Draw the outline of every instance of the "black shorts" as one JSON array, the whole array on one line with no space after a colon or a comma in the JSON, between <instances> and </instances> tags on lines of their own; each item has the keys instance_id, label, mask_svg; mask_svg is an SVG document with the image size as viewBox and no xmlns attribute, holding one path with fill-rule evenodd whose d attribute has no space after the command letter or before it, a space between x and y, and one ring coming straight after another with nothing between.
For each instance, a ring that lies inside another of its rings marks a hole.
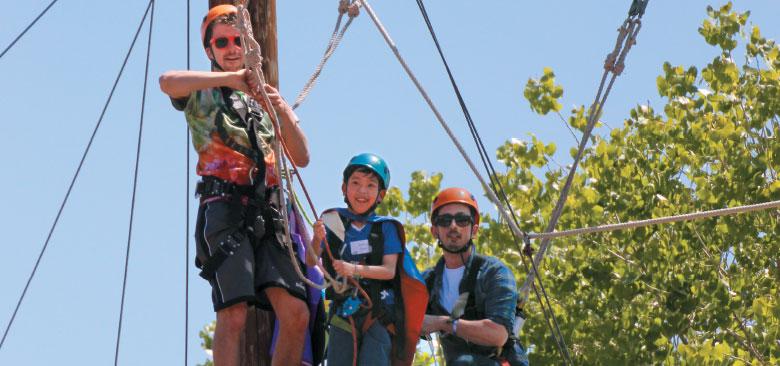
<instances>
[{"instance_id":1,"label":"black shorts","mask_svg":"<svg viewBox=\"0 0 780 366\"><path fill-rule=\"evenodd\" d=\"M271 310L271 306L263 290L269 287L283 287L288 293L306 302L306 286L297 274L285 247L279 243L271 231L258 243L244 227L245 208L240 199L225 198L203 203L199 209L195 235L197 256L196 263L205 263L221 242L225 241L228 235L239 232L243 238L241 243L216 271L214 278L209 280L212 287L212 298L214 310L218 311L238 303L245 302ZM297 265L302 265L299 260Z\"/></svg>"}]
</instances>

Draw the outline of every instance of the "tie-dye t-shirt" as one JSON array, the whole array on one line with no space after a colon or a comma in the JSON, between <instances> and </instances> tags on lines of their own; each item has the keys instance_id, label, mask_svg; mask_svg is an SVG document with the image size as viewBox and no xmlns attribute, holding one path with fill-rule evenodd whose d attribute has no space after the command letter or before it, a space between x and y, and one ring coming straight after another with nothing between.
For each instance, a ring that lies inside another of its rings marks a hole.
<instances>
[{"instance_id":1,"label":"tie-dye t-shirt","mask_svg":"<svg viewBox=\"0 0 780 366\"><path fill-rule=\"evenodd\" d=\"M193 145L199 156L197 167L197 174L203 176L212 176L243 185L251 184L250 177L254 175L255 164L252 159L228 147L221 139L215 122L223 119L225 130L234 142L247 148L252 149L244 119L240 114L248 108L261 114L262 118L256 128L257 140L264 154L266 166L266 184L269 186L278 184L278 180L273 173L274 155L271 144L275 136L270 118L257 103L242 92L228 89L211 88L195 91L188 97L172 100L174 107L184 113L191 132ZM231 91L230 97L224 99L222 90ZM233 104L232 108L226 105L226 100Z\"/></svg>"}]
</instances>

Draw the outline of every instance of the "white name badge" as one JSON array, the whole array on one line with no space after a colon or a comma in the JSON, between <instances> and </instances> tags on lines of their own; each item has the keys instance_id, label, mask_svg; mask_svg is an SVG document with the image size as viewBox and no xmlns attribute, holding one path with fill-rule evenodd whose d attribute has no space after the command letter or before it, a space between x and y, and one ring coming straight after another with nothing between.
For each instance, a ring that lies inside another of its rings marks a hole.
<instances>
[{"instance_id":1,"label":"white name badge","mask_svg":"<svg viewBox=\"0 0 780 366\"><path fill-rule=\"evenodd\" d=\"M370 253L370 247L367 239L362 240L354 241L350 242L350 246L351 254L353 255L357 255Z\"/></svg>"}]
</instances>

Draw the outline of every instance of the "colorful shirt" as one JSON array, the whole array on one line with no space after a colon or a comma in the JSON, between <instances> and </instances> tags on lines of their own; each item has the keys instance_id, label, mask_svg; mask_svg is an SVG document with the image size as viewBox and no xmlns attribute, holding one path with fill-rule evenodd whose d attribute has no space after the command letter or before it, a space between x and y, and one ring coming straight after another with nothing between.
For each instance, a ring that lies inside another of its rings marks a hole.
<instances>
[{"instance_id":1,"label":"colorful shirt","mask_svg":"<svg viewBox=\"0 0 780 366\"><path fill-rule=\"evenodd\" d=\"M222 122L228 136L236 143L247 148L252 148L248 133L246 119L239 111L250 110L263 115L256 128L257 140L264 154L266 169L266 185L278 185L278 178L273 175L274 154L271 145L274 138L273 126L269 117L257 103L242 92L226 88L209 88L192 92L189 97L171 100L177 110L183 111L191 132L193 145L199 156L196 174L203 176L212 176L239 184L245 185L250 184L255 171L256 165L252 159L228 147L220 137L217 127L217 122Z\"/></svg>"}]
</instances>

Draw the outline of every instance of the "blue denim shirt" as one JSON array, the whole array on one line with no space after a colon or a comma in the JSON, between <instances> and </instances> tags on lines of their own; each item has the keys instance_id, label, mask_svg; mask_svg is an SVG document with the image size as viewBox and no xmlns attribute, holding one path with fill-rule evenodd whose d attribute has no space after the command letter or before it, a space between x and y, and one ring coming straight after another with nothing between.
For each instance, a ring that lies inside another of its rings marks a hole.
<instances>
[{"instance_id":1,"label":"blue denim shirt","mask_svg":"<svg viewBox=\"0 0 780 366\"><path fill-rule=\"evenodd\" d=\"M485 260L477 275L474 293L477 311L485 315L485 318L504 326L507 330L508 334L512 334L515 316L515 309L518 297L514 275L508 267L495 257L483 256ZM443 342L445 358L450 359L455 357L459 354L467 353L468 349L454 349L459 342ZM430 293L430 301L439 301L442 287L442 276L437 276L433 284L433 288ZM423 272L423 278L427 281L434 272L435 266ZM472 254L467 261L464 275L469 272L474 257Z\"/></svg>"}]
</instances>

